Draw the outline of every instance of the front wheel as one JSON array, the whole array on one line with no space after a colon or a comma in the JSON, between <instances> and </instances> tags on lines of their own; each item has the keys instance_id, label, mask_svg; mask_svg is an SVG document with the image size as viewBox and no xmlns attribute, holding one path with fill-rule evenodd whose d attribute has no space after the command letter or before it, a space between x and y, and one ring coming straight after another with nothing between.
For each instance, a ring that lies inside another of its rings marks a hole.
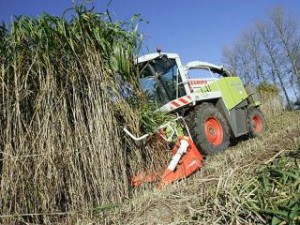
<instances>
[{"instance_id":1,"label":"front wheel","mask_svg":"<svg viewBox=\"0 0 300 225\"><path fill-rule=\"evenodd\" d=\"M249 135L251 138L259 136L266 131L267 128L265 119L263 113L258 109L256 108L252 108L248 110L247 123L248 123Z\"/></svg>"},{"instance_id":2,"label":"front wheel","mask_svg":"<svg viewBox=\"0 0 300 225\"><path fill-rule=\"evenodd\" d=\"M229 136L228 126L223 116L217 108L213 105L209 103L203 103L202 105L196 106L192 112L188 115L187 120L193 140L199 149L201 153L207 155L211 155L217 153L226 149L229 145L229 140L230 134Z\"/></svg>"}]
</instances>

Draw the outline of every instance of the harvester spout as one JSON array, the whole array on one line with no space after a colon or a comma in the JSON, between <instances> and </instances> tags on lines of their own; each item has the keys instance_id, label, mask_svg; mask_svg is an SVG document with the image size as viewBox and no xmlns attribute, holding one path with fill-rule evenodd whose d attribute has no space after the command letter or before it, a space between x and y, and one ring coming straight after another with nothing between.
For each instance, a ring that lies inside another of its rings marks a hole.
<instances>
[{"instance_id":1,"label":"harvester spout","mask_svg":"<svg viewBox=\"0 0 300 225\"><path fill-rule=\"evenodd\" d=\"M180 142L180 146L178 150L175 155L173 155L171 162L169 164L168 168L170 171L174 171L178 164L183 154L186 153L186 152L188 148L189 144L187 140L182 139Z\"/></svg>"},{"instance_id":2,"label":"harvester spout","mask_svg":"<svg viewBox=\"0 0 300 225\"><path fill-rule=\"evenodd\" d=\"M193 142L189 137L185 136L178 137L177 142L173 149L173 156L171 161L167 169L166 169L161 177L161 183L157 187L161 188L165 185L177 180L187 177L202 167L203 156L200 153Z\"/></svg>"}]
</instances>

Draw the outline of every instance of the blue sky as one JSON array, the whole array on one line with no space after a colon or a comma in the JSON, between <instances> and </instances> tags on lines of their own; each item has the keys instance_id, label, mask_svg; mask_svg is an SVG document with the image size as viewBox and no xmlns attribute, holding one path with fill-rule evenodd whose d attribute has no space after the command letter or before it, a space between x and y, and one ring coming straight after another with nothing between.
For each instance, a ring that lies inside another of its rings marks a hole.
<instances>
[{"instance_id":1,"label":"blue sky","mask_svg":"<svg viewBox=\"0 0 300 225\"><path fill-rule=\"evenodd\" d=\"M200 60L220 64L221 60L222 48L226 45L232 45L242 32L251 26L255 20L266 18L269 10L277 6L282 6L290 13L296 17L300 23L300 0L185 0L112 0L107 7L109 0L95 0L94 3L97 12L103 12L108 8L115 18L128 21L134 14L139 13L144 20L149 22L148 24L142 22L139 26L139 30L145 35L145 39L142 54L155 51L156 46L160 46L166 52L176 52L180 55L184 63L195 60ZM11 15L21 15L36 16L43 12L55 15L61 15L64 10L72 6L72 0L0 0L0 21L10 21Z\"/></svg>"}]
</instances>

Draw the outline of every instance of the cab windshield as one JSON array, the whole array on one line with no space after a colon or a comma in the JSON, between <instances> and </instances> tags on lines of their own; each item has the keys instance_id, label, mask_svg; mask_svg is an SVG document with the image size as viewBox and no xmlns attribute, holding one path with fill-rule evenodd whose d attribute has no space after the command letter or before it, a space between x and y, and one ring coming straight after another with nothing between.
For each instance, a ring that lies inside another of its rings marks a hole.
<instances>
[{"instance_id":1,"label":"cab windshield","mask_svg":"<svg viewBox=\"0 0 300 225\"><path fill-rule=\"evenodd\" d=\"M140 83L141 87L148 95L150 99L161 105L165 104L172 100L184 95L184 91L182 88L178 89L178 84L182 83L181 79L175 59L170 59L163 55L151 61L144 62L139 64L139 71Z\"/></svg>"}]
</instances>

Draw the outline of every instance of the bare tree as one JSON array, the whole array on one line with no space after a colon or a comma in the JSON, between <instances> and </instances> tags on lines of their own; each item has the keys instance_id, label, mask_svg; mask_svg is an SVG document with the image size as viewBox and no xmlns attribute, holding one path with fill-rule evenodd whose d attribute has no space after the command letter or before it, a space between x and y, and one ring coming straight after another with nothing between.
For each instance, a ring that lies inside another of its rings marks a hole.
<instances>
[{"instance_id":1,"label":"bare tree","mask_svg":"<svg viewBox=\"0 0 300 225\"><path fill-rule=\"evenodd\" d=\"M227 47L223 49L223 62L233 71L237 74L247 83L258 84L262 82L267 81L267 77L265 74L265 62L263 50L263 45L261 42L259 34L256 29L256 27L249 29L243 33L241 37L237 41L232 48Z\"/></svg>"},{"instance_id":2,"label":"bare tree","mask_svg":"<svg viewBox=\"0 0 300 225\"><path fill-rule=\"evenodd\" d=\"M253 70L253 76L256 77L257 83L265 82L266 80L263 69L264 65L263 64L263 52L262 47L261 38L259 34L255 28L248 29L248 30L242 34L244 44L249 56L248 55L250 63L251 62Z\"/></svg>"},{"instance_id":3,"label":"bare tree","mask_svg":"<svg viewBox=\"0 0 300 225\"><path fill-rule=\"evenodd\" d=\"M275 33L280 44L285 52L286 56L288 60L288 64L291 68L292 73L296 77L299 90L300 90L300 75L299 64L297 64L299 59L300 42L299 41L297 22L296 19L289 15L285 15L285 12L283 8L279 7L272 10L269 17L272 24L274 28Z\"/></svg>"},{"instance_id":4,"label":"bare tree","mask_svg":"<svg viewBox=\"0 0 300 225\"><path fill-rule=\"evenodd\" d=\"M256 25L258 31L260 35L265 48L268 55L270 68L271 68L271 73L274 80L277 78L279 82L281 88L283 92L289 108L291 107L291 102L290 98L288 94L287 88L284 81L284 77L281 68L282 70L282 64L283 56L280 47L278 46L276 38L272 28L269 23L257 22Z\"/></svg>"},{"instance_id":5,"label":"bare tree","mask_svg":"<svg viewBox=\"0 0 300 225\"><path fill-rule=\"evenodd\" d=\"M228 68L231 72L232 74L237 75L238 73L238 57L236 53L233 49L228 46L226 46L223 48L222 55L222 59L223 63L225 63Z\"/></svg>"},{"instance_id":6,"label":"bare tree","mask_svg":"<svg viewBox=\"0 0 300 225\"><path fill-rule=\"evenodd\" d=\"M297 92L297 88L295 84L298 84L298 81L297 81L295 76L290 76L290 79L289 80L290 86L297 100L299 100L300 98L300 94L298 90Z\"/></svg>"},{"instance_id":7,"label":"bare tree","mask_svg":"<svg viewBox=\"0 0 300 225\"><path fill-rule=\"evenodd\" d=\"M286 14L283 8L275 8L270 13L268 17L265 21L257 21L253 27L242 33L240 37L232 47L228 47L223 50L223 61L230 66L231 70L242 77L246 82L250 81L255 84L258 84L266 81L275 85L278 85L282 91L288 106L291 107L291 96L295 96L298 100L300 96L300 31L296 19L289 14Z\"/></svg>"},{"instance_id":8,"label":"bare tree","mask_svg":"<svg viewBox=\"0 0 300 225\"><path fill-rule=\"evenodd\" d=\"M241 41L239 41L231 48L227 47L223 49L223 61L226 65L231 70L233 74L240 76L243 79L245 83L252 83L253 79L252 80L251 72L252 68L250 64L249 55L248 55L245 47Z\"/></svg>"}]
</instances>

